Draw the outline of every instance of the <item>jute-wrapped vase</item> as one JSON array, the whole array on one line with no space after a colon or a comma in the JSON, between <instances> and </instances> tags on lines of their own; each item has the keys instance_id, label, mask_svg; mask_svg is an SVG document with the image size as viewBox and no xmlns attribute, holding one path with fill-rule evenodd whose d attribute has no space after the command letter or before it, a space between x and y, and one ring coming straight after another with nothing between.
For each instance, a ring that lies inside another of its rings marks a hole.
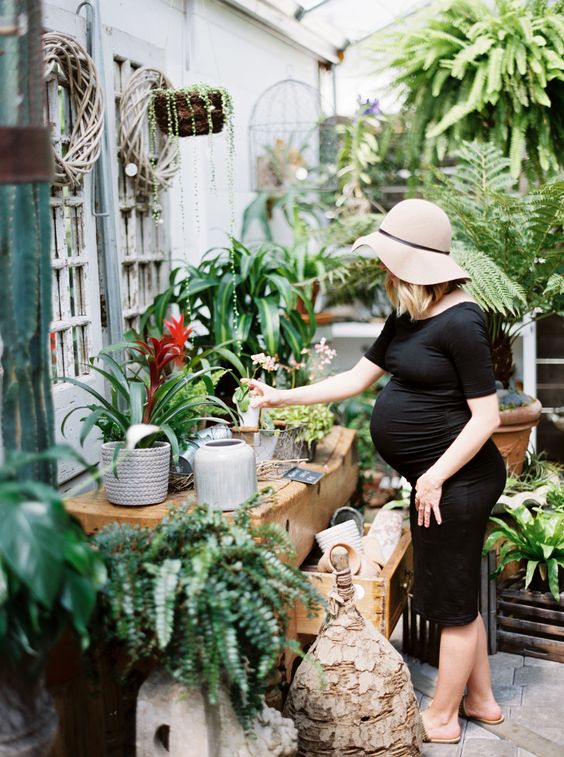
<instances>
[{"instance_id":1,"label":"jute-wrapped vase","mask_svg":"<svg viewBox=\"0 0 564 757\"><path fill-rule=\"evenodd\" d=\"M354 604L354 590L346 553L332 554L336 572L336 592L331 595L328 617L309 653L325 670L326 684L325 688L316 667L304 660L297 670L289 692L284 714L292 718L298 730L298 755L304 757L345 755L366 756L408 757L421 754L422 733L420 717L408 669L401 656L377 629L361 616Z\"/></svg>"}]
</instances>

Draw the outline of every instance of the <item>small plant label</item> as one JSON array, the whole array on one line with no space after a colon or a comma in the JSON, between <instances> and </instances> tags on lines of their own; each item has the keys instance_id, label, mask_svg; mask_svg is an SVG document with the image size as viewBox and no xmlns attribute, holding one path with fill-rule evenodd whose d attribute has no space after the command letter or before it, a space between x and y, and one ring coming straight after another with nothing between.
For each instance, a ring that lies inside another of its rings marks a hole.
<instances>
[{"instance_id":1,"label":"small plant label","mask_svg":"<svg viewBox=\"0 0 564 757\"><path fill-rule=\"evenodd\" d=\"M310 470L299 466L295 466L285 473L284 476L292 480L311 485L316 483L323 477L324 473Z\"/></svg>"}]
</instances>

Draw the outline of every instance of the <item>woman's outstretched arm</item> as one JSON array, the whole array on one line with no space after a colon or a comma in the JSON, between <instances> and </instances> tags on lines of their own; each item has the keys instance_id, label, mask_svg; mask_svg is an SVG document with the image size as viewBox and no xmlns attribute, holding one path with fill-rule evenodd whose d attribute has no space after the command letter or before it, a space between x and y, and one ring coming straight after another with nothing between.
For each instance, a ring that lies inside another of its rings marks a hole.
<instances>
[{"instance_id":1,"label":"woman's outstretched arm","mask_svg":"<svg viewBox=\"0 0 564 757\"><path fill-rule=\"evenodd\" d=\"M357 395L367 388L385 373L383 369L366 358L362 357L354 367L346 371L309 385L287 390L277 389L255 379L242 380L250 386L252 396L251 406L263 408L326 403L342 400Z\"/></svg>"}]
</instances>

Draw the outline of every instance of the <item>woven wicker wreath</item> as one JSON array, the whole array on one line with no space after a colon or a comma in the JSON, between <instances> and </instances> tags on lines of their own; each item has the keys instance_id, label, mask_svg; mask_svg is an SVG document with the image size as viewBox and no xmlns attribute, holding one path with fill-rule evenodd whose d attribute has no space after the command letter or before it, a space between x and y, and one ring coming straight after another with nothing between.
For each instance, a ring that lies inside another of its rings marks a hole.
<instances>
[{"instance_id":1,"label":"woven wicker wreath","mask_svg":"<svg viewBox=\"0 0 564 757\"><path fill-rule=\"evenodd\" d=\"M54 74L61 73L67 82L73 113L73 126L67 150L64 157L54 150L55 168L54 185L59 186L68 186L74 189L80 186L84 177L92 168L99 155L104 124L104 109L102 92L97 70L92 59L75 39L59 32L50 32L43 35L45 71L44 76L47 80Z\"/></svg>"},{"instance_id":2,"label":"woven wicker wreath","mask_svg":"<svg viewBox=\"0 0 564 757\"><path fill-rule=\"evenodd\" d=\"M152 90L163 88L167 89L173 87L163 72L150 67L142 67L131 76L121 97L119 109L120 120L119 137L119 148L122 159L126 164L133 163L137 169L134 179L137 190L147 194L153 194L155 181L159 189L165 189L171 185L173 178L179 167L179 150L177 141L171 136L161 136L159 141L156 134L150 135L148 113ZM161 144L158 155L151 155L152 146Z\"/></svg>"}]
</instances>

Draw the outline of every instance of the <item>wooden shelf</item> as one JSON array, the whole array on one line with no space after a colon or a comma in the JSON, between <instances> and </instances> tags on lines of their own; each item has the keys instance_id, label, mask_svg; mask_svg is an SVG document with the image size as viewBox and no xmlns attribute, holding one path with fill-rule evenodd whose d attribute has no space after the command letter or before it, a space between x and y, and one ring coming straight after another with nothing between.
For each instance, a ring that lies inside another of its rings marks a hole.
<instances>
[{"instance_id":1,"label":"wooden shelf","mask_svg":"<svg viewBox=\"0 0 564 757\"><path fill-rule=\"evenodd\" d=\"M288 532L297 551L297 565L303 561L313 546L315 533L325 528L334 510L346 503L355 489L358 476L355 449L355 432L336 425L329 435L318 445L315 463L308 464L307 467L325 474L316 485L309 485L284 479L259 483L259 487L272 486L276 492L275 500L259 506L253 511L253 519L259 523L278 523ZM185 502L193 504L195 500L193 492L170 495L162 504L143 507L127 507L111 505L106 499L104 489L65 499L65 508L79 520L87 533L94 533L111 523L125 523L139 526L152 527L159 523L170 510Z\"/></svg>"}]
</instances>

